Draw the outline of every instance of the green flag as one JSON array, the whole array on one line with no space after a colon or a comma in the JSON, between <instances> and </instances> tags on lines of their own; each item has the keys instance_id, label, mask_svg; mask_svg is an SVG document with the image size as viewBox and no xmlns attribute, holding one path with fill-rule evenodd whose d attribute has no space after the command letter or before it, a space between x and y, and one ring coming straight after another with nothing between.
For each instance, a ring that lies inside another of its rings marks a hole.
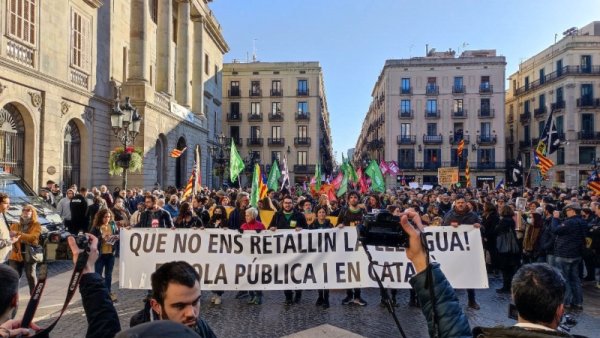
<instances>
[{"instance_id":1,"label":"green flag","mask_svg":"<svg viewBox=\"0 0 600 338\"><path fill-rule=\"evenodd\" d=\"M274 160L274 161L270 169L269 175L268 177L267 184L268 188L274 190L278 190L279 185L278 181L281 176L281 174L277 160Z\"/></svg>"},{"instance_id":2,"label":"green flag","mask_svg":"<svg viewBox=\"0 0 600 338\"><path fill-rule=\"evenodd\" d=\"M371 187L373 191L381 192L381 193L385 192L385 184L384 179L378 164L375 160L371 160L371 161L365 171L365 172L371 179Z\"/></svg>"},{"instance_id":3,"label":"green flag","mask_svg":"<svg viewBox=\"0 0 600 338\"><path fill-rule=\"evenodd\" d=\"M230 162L230 181L233 182L237 179L238 175L244 170L244 163L241 157L236 148L233 138L232 139L231 143Z\"/></svg>"},{"instance_id":4,"label":"green flag","mask_svg":"<svg viewBox=\"0 0 600 338\"><path fill-rule=\"evenodd\" d=\"M344 174L343 177L341 184L336 194L338 198L342 196L347 192L348 180L348 175Z\"/></svg>"},{"instance_id":5,"label":"green flag","mask_svg":"<svg viewBox=\"0 0 600 338\"><path fill-rule=\"evenodd\" d=\"M351 181L354 183L358 182L358 176L353 166L349 161L348 164L347 168L350 181Z\"/></svg>"},{"instance_id":6,"label":"green flag","mask_svg":"<svg viewBox=\"0 0 600 338\"><path fill-rule=\"evenodd\" d=\"M318 192L320 190L321 186L321 168L319 163L317 163L315 173L315 190Z\"/></svg>"},{"instance_id":7,"label":"green flag","mask_svg":"<svg viewBox=\"0 0 600 338\"><path fill-rule=\"evenodd\" d=\"M251 206L256 208L258 206L258 202L260 197L259 185L260 175L259 165L255 163L255 167L253 173L252 188L250 196L250 204Z\"/></svg>"}]
</instances>

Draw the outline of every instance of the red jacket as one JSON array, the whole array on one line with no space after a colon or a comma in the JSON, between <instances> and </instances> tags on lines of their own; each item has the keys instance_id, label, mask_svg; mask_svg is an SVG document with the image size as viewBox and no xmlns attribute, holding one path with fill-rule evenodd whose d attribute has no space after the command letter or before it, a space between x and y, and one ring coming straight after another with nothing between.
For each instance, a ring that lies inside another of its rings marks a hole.
<instances>
[{"instance_id":1,"label":"red jacket","mask_svg":"<svg viewBox=\"0 0 600 338\"><path fill-rule=\"evenodd\" d=\"M245 230L264 230L266 229L264 225L260 222L255 220L249 223L245 223L241 225L240 229Z\"/></svg>"}]
</instances>

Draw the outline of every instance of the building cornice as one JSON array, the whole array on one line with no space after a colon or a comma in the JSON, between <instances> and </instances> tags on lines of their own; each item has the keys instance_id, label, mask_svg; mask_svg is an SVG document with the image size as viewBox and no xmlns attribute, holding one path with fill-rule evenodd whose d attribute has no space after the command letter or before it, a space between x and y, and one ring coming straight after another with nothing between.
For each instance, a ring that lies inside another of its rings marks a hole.
<instances>
[{"instance_id":1,"label":"building cornice","mask_svg":"<svg viewBox=\"0 0 600 338\"><path fill-rule=\"evenodd\" d=\"M91 7L95 9L96 9L100 8L103 4L103 2L99 0L85 0L83 1Z\"/></svg>"}]
</instances>

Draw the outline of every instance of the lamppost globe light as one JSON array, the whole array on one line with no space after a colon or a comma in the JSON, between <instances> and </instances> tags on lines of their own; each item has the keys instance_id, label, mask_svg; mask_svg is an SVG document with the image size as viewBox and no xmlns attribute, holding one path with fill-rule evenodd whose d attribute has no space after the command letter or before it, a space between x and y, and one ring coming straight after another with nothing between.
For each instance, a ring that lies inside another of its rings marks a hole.
<instances>
[{"instance_id":1,"label":"lamppost globe light","mask_svg":"<svg viewBox=\"0 0 600 338\"><path fill-rule=\"evenodd\" d=\"M116 133L123 125L122 123L123 119L123 113L120 108L119 106L119 102L117 99L115 102L115 106L112 111L110 115L111 121L111 126Z\"/></svg>"}]
</instances>

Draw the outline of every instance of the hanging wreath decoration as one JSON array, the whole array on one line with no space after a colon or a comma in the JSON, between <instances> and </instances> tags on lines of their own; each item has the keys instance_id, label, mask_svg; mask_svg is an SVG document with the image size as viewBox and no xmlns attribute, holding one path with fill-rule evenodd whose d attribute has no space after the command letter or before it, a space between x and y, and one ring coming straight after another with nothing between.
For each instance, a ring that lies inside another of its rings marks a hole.
<instances>
[{"instance_id":1,"label":"hanging wreath decoration","mask_svg":"<svg viewBox=\"0 0 600 338\"><path fill-rule=\"evenodd\" d=\"M140 148L128 147L118 147L110 152L109 159L109 174L113 176L118 175L122 175L123 171L123 167L126 166L127 161L129 162L128 171L130 173L141 172L143 165L143 152Z\"/></svg>"}]
</instances>

